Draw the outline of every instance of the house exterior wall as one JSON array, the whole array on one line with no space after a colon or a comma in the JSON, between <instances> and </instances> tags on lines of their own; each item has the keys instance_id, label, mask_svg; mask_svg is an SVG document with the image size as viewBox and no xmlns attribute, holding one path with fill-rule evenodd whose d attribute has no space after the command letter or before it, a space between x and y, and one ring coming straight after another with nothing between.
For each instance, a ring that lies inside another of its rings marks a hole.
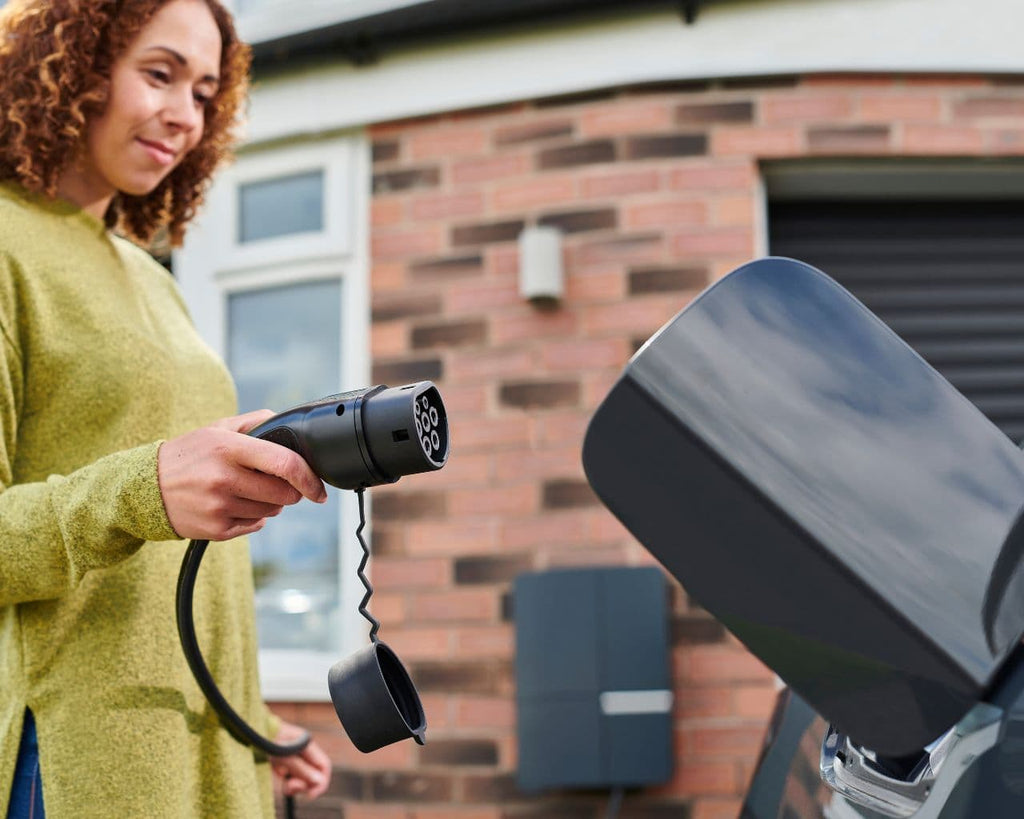
<instances>
[{"instance_id":1,"label":"house exterior wall","mask_svg":"<svg viewBox=\"0 0 1024 819\"><path fill-rule=\"evenodd\" d=\"M355 819L489 819L601 817L608 794L564 792L531 797L516 790L514 636L509 587L518 573L563 566L651 564L651 558L597 501L584 479L579 454L588 419L637 347L708 284L765 250L764 201L759 165L766 160L829 157L1010 157L1024 152L1024 83L1010 76L877 74L781 76L748 81L683 82L613 89L377 124L372 127L371 283L373 382L394 384L428 378L438 383L449 409L453 443L450 462L442 472L373 490L373 612L383 623L381 636L407 664L422 695L430 727L425 748L406 742L363 757L342 736L330 704L275 704L277 712L312 727L338 766L331 792L298 815ZM669 784L626 794L623 817L714 819L737 816L777 688L772 674L670 580L676 769ZM567 293L556 308L540 310L517 295L518 233L530 224L554 224L563 230Z\"/></svg>"}]
</instances>

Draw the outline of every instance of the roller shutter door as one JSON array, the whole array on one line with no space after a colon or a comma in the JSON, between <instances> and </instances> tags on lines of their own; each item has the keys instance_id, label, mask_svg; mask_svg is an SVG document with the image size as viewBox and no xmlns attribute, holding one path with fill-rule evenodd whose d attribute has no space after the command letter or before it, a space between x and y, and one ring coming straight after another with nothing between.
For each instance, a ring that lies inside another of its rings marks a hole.
<instances>
[{"instance_id":1,"label":"roller shutter door","mask_svg":"<svg viewBox=\"0 0 1024 819\"><path fill-rule=\"evenodd\" d=\"M799 259L818 267L850 290L971 400L1014 441L1024 440L1024 200L928 201L769 201L768 213L770 253Z\"/></svg>"}]
</instances>

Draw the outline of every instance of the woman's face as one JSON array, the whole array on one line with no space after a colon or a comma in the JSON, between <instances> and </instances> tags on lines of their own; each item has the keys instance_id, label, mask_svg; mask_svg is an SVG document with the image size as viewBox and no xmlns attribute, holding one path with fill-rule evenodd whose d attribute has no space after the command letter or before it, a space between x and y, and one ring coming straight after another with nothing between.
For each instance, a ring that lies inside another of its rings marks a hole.
<instances>
[{"instance_id":1,"label":"woman's face","mask_svg":"<svg viewBox=\"0 0 1024 819\"><path fill-rule=\"evenodd\" d=\"M108 99L103 113L87 125L84 159L63 175L60 185L63 194L88 210L102 214L116 192L142 196L153 190L202 139L206 104L217 92L222 40L214 18L203 0L173 0L162 6L112 66Z\"/></svg>"}]
</instances>

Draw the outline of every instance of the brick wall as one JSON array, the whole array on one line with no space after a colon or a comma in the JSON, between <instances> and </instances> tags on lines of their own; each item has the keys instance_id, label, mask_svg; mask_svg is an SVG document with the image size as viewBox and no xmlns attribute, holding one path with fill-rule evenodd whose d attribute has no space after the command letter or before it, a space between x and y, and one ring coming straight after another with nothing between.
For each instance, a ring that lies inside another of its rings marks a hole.
<instances>
[{"instance_id":1,"label":"brick wall","mask_svg":"<svg viewBox=\"0 0 1024 819\"><path fill-rule=\"evenodd\" d=\"M820 156L965 156L1016 154L1024 148L1024 86L1012 81L973 77L838 76L675 84L612 90L385 124L373 127L372 340L374 382L437 381L449 409L453 443L450 464L441 472L373 491L373 612L383 623L382 636L410 668L422 695L430 726L425 748L406 742L363 757L344 739L330 705L278 706L279 712L314 727L339 767L331 793L299 815L356 819L598 819L607 796L593 792L527 797L515 787L514 634L508 603L510 581L523 571L578 565L645 565L651 559L597 502L582 474L579 449L588 418L636 347L706 285L761 251L759 160ZM671 784L628 794L621 815L635 819L736 817L773 699L773 676L673 585L673 651L677 768ZM516 237L528 224L554 224L563 229L568 292L557 309L539 309L518 298Z\"/></svg>"}]
</instances>

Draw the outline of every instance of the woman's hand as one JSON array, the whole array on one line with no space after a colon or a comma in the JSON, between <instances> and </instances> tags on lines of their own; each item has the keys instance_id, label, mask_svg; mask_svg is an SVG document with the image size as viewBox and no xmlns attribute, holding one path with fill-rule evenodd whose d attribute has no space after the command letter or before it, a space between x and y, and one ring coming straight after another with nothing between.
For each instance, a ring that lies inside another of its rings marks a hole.
<instances>
[{"instance_id":1,"label":"woman's hand","mask_svg":"<svg viewBox=\"0 0 1024 819\"><path fill-rule=\"evenodd\" d=\"M271 757L271 764L275 777L279 779L281 791L285 796L303 795L312 799L320 796L328 789L331 777L331 762L324 750L312 739L307 746L298 754L284 757ZM287 743L298 739L304 732L301 728L288 722L282 721L275 739L277 743Z\"/></svg>"},{"instance_id":2,"label":"woman's hand","mask_svg":"<svg viewBox=\"0 0 1024 819\"><path fill-rule=\"evenodd\" d=\"M224 419L165 442L158 452L158 481L169 521L179 537L216 541L227 540L262 529L266 518L279 514L285 506L296 503L304 497L319 503L327 499L325 487L301 456L285 447L243 434L274 415L270 410L260 410Z\"/></svg>"}]
</instances>

